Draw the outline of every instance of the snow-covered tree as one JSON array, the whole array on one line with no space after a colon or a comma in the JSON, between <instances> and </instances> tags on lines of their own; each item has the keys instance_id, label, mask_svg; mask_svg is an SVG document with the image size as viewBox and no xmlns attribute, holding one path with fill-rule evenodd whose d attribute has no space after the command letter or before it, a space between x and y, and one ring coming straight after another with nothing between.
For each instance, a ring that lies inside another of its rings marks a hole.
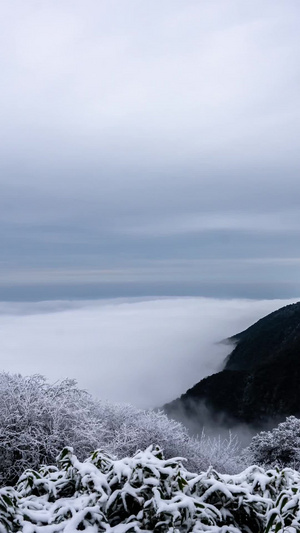
<instances>
[{"instance_id":1,"label":"snow-covered tree","mask_svg":"<svg viewBox=\"0 0 300 533\"><path fill-rule=\"evenodd\" d=\"M144 449L154 443L160 446L163 450L166 458L177 456L185 457L189 468L194 471L207 469L211 464L221 472L236 472L245 464L240 462L240 446L237 437L229 432L228 438L208 437L203 431L199 438L192 438L183 424L171 419L161 411L139 410L130 405L107 402L98 402L99 416L105 429L102 445L108 452L120 457L133 454L139 449Z\"/></svg>"},{"instance_id":2,"label":"snow-covered tree","mask_svg":"<svg viewBox=\"0 0 300 533\"><path fill-rule=\"evenodd\" d=\"M165 457L183 456L188 458L187 465L193 471L206 470L211 464L223 472L232 472L237 470L236 457L238 453L236 439L232 437L228 440L210 439L202 435L199 440L191 438L183 425L169 418L161 412L139 410L129 405L115 404L95 399L86 392L79 389L74 381L68 379L51 385L40 375L25 377L0 372L0 484L13 483L25 468L37 468L41 463L50 464L54 462L57 455L64 446L72 446L79 459L83 459L94 449L100 448L118 458L134 454L137 450L146 448L152 444L158 444L164 451Z\"/></svg>"},{"instance_id":3,"label":"snow-covered tree","mask_svg":"<svg viewBox=\"0 0 300 533\"><path fill-rule=\"evenodd\" d=\"M68 379L52 385L48 384L43 376L37 375L26 377L4 373L0 373L0 483L7 482L13 482L23 469L29 466L35 468L40 464L53 462L62 447L71 443L78 454L82 458L99 446L99 437L103 432L103 427L98 415L95 403L87 393L78 389L75 381Z\"/></svg>"},{"instance_id":4,"label":"snow-covered tree","mask_svg":"<svg viewBox=\"0 0 300 533\"><path fill-rule=\"evenodd\" d=\"M300 464L300 419L290 415L286 420L270 431L263 431L254 436L250 444L242 454L248 463L253 463L266 466L272 466L276 465L283 466L289 466L295 468L299 468Z\"/></svg>"}]
</instances>

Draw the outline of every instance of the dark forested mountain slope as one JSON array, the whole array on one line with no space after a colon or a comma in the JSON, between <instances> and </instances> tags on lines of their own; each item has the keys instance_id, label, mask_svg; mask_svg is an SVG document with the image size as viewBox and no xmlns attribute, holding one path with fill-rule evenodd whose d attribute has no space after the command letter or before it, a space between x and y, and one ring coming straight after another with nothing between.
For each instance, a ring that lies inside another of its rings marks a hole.
<instances>
[{"instance_id":1,"label":"dark forested mountain slope","mask_svg":"<svg viewBox=\"0 0 300 533\"><path fill-rule=\"evenodd\" d=\"M274 312L263 318L247 329L231 338L231 340L237 343L235 348L228 358L225 368L233 370L252 370L262 365L271 362L277 354L283 353L300 340L300 302L282 308Z\"/></svg>"},{"instance_id":2,"label":"dark forested mountain slope","mask_svg":"<svg viewBox=\"0 0 300 533\"><path fill-rule=\"evenodd\" d=\"M263 426L272 419L280 420L289 415L300 415L300 302L280 309L260 320L246 330L230 338L236 345L232 352L228 357L223 371L203 379L179 398L164 407L165 411L172 416L178 417L178 413L183 414L196 422L203 422L204 413L208 410L211 416L230 422L241 422Z\"/></svg>"}]
</instances>

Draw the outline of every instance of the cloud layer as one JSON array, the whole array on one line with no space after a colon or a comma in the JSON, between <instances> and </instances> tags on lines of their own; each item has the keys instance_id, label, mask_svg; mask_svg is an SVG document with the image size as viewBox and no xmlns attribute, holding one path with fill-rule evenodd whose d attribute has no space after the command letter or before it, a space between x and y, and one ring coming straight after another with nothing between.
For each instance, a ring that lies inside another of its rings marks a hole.
<instances>
[{"instance_id":1,"label":"cloud layer","mask_svg":"<svg viewBox=\"0 0 300 533\"><path fill-rule=\"evenodd\" d=\"M219 370L230 348L219 342L249 326L256 320L291 301L281 300L250 301L246 300L222 300L202 298L170 298L152 300L130 299L87 302L76 302L4 303L0 303L0 349L2 370L27 374L42 373L52 381L68 377L77 379L80 386L99 397L122 402L129 402L141 407L159 406L175 398L202 378Z\"/></svg>"},{"instance_id":2,"label":"cloud layer","mask_svg":"<svg viewBox=\"0 0 300 533\"><path fill-rule=\"evenodd\" d=\"M170 272L178 258L185 261L219 259L298 258L300 185L298 148L299 128L299 27L300 6L298 0L267 0L263 2L175 0L140 2L136 0L111 1L47 0L12 0L0 6L1 126L0 164L1 180L0 215L1 274L5 284L13 267L25 280L29 270L53 282L58 269L84 271L87 278L92 269L136 269L151 282L150 261L169 260ZM276 281L297 281L295 272L282 267L276 271ZM252 270L252 281L261 282L263 274L257 264ZM239 276L249 282L249 272L240 264ZM220 282L224 268L220 262L214 278ZM181 277L187 279L190 271L181 265ZM197 280L205 281L200 267Z\"/></svg>"}]
</instances>

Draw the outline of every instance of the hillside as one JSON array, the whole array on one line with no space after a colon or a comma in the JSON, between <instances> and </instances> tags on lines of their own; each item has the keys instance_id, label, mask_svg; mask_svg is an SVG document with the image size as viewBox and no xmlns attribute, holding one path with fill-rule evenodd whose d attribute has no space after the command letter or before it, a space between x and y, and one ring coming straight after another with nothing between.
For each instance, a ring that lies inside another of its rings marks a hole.
<instances>
[{"instance_id":1,"label":"hillside","mask_svg":"<svg viewBox=\"0 0 300 533\"><path fill-rule=\"evenodd\" d=\"M204 422L207 411L212 418L229 424L236 423L245 423L257 426L264 426L271 420L281 420L290 415L300 416L300 302L282 308L261 319L246 330L229 339L235 343L235 347L228 357L223 370L200 381L178 399L164 406L165 411L175 418L183 415L200 424Z\"/></svg>"}]
</instances>

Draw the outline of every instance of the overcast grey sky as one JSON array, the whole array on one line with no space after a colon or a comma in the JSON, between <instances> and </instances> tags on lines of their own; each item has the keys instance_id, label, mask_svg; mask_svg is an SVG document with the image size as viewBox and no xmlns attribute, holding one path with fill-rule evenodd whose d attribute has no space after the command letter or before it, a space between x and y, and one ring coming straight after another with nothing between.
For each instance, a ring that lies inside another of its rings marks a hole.
<instances>
[{"instance_id":1,"label":"overcast grey sky","mask_svg":"<svg viewBox=\"0 0 300 533\"><path fill-rule=\"evenodd\" d=\"M178 286L187 282L205 284L255 284L265 296L265 287L271 283L276 297L276 286L289 284L289 292L300 293L300 210L299 148L300 128L300 0L148 0L10 0L0 5L1 129L0 158L1 182L0 207L0 286L42 283L141 283L173 283Z\"/></svg>"}]
</instances>

